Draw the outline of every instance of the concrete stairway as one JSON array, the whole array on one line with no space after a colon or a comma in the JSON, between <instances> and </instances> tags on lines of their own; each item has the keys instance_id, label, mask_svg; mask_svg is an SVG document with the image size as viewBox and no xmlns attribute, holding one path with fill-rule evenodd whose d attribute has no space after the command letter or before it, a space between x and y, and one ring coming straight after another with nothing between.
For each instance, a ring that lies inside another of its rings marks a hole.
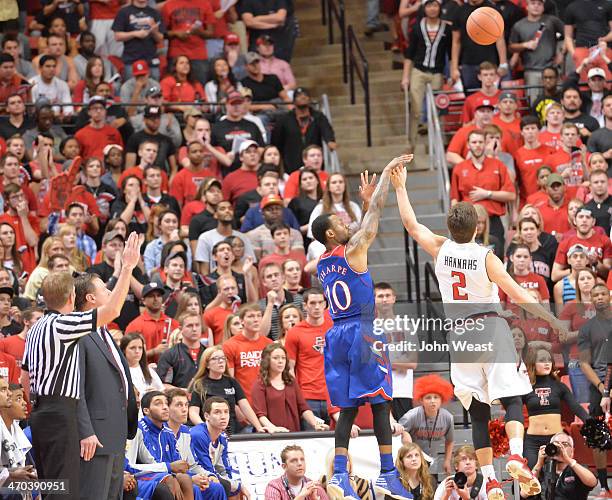
<instances>
[{"instance_id":1,"label":"concrete stairway","mask_svg":"<svg viewBox=\"0 0 612 500\"><path fill-rule=\"evenodd\" d=\"M390 38L389 33L380 33L371 38L363 36L365 21L365 3L361 0L345 0L347 26L352 24L368 59L370 71L370 82L373 148L366 147L365 107L360 83L356 79L356 105L350 105L349 84L343 84L340 36L335 24L335 44L329 46L327 38L327 26L322 26L320 3L297 0L296 5L302 36L297 40L292 65L299 85L312 89L314 95L329 94L332 118L338 144L342 170L349 178L353 200L358 200L357 193L360 172L367 169L371 172L380 172L390 159L403 153L406 145L404 96L400 88L401 71L392 69L393 53L384 50L384 41ZM396 290L400 301L406 300L407 294L405 263L404 232L392 188L380 226L380 233L370 252L370 268L375 281L389 281ZM415 160L408 177L409 194L418 217L436 232L445 233L444 219L441 215L435 172L430 171L424 142L427 138L420 138L423 142L417 146ZM421 251L419 257L422 266L429 257Z\"/></svg>"}]
</instances>

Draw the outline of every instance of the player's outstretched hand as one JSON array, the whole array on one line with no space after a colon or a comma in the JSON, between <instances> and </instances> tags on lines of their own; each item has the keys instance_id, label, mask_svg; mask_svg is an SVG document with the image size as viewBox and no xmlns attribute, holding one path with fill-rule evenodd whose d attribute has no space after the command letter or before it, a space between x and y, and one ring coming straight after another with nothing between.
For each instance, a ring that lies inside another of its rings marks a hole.
<instances>
[{"instance_id":1,"label":"player's outstretched hand","mask_svg":"<svg viewBox=\"0 0 612 500\"><path fill-rule=\"evenodd\" d=\"M385 168L385 171L389 171L396 167L396 166L401 164L405 165L413 160L414 156L413 154L407 154L392 159L387 165Z\"/></svg>"},{"instance_id":2,"label":"player's outstretched hand","mask_svg":"<svg viewBox=\"0 0 612 500\"><path fill-rule=\"evenodd\" d=\"M405 187L406 183L407 176L407 172L405 167L403 164L399 164L391 170L390 175L390 179L393 186L396 190Z\"/></svg>"},{"instance_id":3,"label":"player's outstretched hand","mask_svg":"<svg viewBox=\"0 0 612 500\"><path fill-rule=\"evenodd\" d=\"M127 266L130 270L131 269L135 268L138 264L140 257L140 249L141 241L138 234L136 232L132 232L125 243L123 254L122 253L123 266Z\"/></svg>"},{"instance_id":4,"label":"player's outstretched hand","mask_svg":"<svg viewBox=\"0 0 612 500\"><path fill-rule=\"evenodd\" d=\"M370 179L368 170L366 170L360 174L361 182L359 189L359 195L364 203L369 203L374 192L376 187L376 173L374 173Z\"/></svg>"}]
</instances>

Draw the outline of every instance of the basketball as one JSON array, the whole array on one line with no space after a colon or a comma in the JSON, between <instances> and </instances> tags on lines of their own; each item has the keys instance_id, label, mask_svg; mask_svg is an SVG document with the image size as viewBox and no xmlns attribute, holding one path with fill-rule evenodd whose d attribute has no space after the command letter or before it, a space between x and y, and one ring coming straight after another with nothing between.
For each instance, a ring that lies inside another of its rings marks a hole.
<instances>
[{"instance_id":1,"label":"basketball","mask_svg":"<svg viewBox=\"0 0 612 500\"><path fill-rule=\"evenodd\" d=\"M466 27L469 37L476 43L480 45L490 45L496 42L499 38L503 36L504 30L504 22L500 13L492 7L482 7L475 10L468 18Z\"/></svg>"}]
</instances>

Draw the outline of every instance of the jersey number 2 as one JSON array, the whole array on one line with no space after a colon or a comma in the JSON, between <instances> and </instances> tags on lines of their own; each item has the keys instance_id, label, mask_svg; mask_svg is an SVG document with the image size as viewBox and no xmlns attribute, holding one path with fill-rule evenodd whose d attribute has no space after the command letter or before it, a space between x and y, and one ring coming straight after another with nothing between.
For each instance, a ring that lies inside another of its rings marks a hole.
<instances>
[{"instance_id":1,"label":"jersey number 2","mask_svg":"<svg viewBox=\"0 0 612 500\"><path fill-rule=\"evenodd\" d=\"M468 294L461 290L466 287L466 280L464 272L454 271L450 275L458 280L452 283L453 296L453 300L468 300Z\"/></svg>"}]
</instances>

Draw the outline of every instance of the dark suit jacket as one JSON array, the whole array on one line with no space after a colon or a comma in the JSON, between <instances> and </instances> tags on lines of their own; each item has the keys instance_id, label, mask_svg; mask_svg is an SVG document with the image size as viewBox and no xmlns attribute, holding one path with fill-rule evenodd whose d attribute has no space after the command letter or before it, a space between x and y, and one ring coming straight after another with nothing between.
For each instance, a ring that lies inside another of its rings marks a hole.
<instances>
[{"instance_id":1,"label":"dark suit jacket","mask_svg":"<svg viewBox=\"0 0 612 500\"><path fill-rule=\"evenodd\" d=\"M120 373L108 348L97 330L79 340L80 356L81 397L78 406L78 420L79 440L95 434L103 446L95 452L102 455L124 453L126 439L133 438L136 432L138 413L133 386L128 365L122 353L118 350L128 382L128 398L127 405Z\"/></svg>"}]
</instances>

